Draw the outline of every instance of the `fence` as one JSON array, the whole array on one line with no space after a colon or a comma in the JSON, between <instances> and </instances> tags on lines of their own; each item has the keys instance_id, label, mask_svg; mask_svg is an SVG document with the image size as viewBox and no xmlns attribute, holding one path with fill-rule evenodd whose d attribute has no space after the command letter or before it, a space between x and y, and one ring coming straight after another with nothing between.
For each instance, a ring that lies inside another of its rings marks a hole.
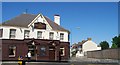
<instances>
[{"instance_id":1,"label":"fence","mask_svg":"<svg viewBox=\"0 0 120 65\"><path fill-rule=\"evenodd\" d=\"M120 59L120 48L116 48L118 49L109 49L96 51L88 51L87 53L87 57L90 58L104 59Z\"/></svg>"}]
</instances>

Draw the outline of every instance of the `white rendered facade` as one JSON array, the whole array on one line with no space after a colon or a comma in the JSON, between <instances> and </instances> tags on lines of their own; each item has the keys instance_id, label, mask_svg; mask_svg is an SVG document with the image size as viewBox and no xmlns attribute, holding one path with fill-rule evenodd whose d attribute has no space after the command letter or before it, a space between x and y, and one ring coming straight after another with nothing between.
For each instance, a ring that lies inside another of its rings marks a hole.
<instances>
[{"instance_id":1,"label":"white rendered facade","mask_svg":"<svg viewBox=\"0 0 120 65\"><path fill-rule=\"evenodd\" d=\"M101 47L98 47L96 43L91 40L86 41L84 44L83 42L81 49L80 47L78 53L77 51L76 57L85 56L87 55L87 51L90 51L101 50Z\"/></svg>"},{"instance_id":2,"label":"white rendered facade","mask_svg":"<svg viewBox=\"0 0 120 65\"><path fill-rule=\"evenodd\" d=\"M53 30L52 28L46 20L43 15L40 14L32 21L31 22L27 27L11 26L0 26L0 29L3 29L2 39L10 39L10 29L15 29L16 31L15 35L15 39L24 39L24 34L25 32L23 31L27 30L31 31L29 33L29 38L31 38L38 39L37 37L37 33L38 31L42 32L42 38L39 39L43 39L49 39L49 33L51 32L55 33L54 34L53 40L59 40L64 42L68 42L69 40L68 39L69 35L68 37L69 33L67 31ZM35 23L38 22L45 23L46 25L46 29L36 29L32 27L34 27L34 23ZM63 40L60 40L60 34L63 33L64 34L63 38L64 36Z\"/></svg>"}]
</instances>

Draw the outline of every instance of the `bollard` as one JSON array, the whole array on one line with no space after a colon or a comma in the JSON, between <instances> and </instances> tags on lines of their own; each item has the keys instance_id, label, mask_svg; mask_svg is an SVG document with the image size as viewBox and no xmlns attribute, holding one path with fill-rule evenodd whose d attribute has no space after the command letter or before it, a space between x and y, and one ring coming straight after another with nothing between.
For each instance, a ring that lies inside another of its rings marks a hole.
<instances>
[{"instance_id":1,"label":"bollard","mask_svg":"<svg viewBox=\"0 0 120 65\"><path fill-rule=\"evenodd\" d=\"M25 61L23 59L22 64L23 65L25 65Z\"/></svg>"},{"instance_id":2,"label":"bollard","mask_svg":"<svg viewBox=\"0 0 120 65\"><path fill-rule=\"evenodd\" d=\"M18 63L18 65L22 65L22 61L19 60Z\"/></svg>"}]
</instances>

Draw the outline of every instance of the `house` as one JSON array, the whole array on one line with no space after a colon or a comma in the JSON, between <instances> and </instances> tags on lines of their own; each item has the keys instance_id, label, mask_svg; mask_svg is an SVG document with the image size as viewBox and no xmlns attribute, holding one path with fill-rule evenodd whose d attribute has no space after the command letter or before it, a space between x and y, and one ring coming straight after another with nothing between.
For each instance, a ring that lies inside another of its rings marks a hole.
<instances>
[{"instance_id":1,"label":"house","mask_svg":"<svg viewBox=\"0 0 120 65\"><path fill-rule=\"evenodd\" d=\"M2 41L2 60L17 60L18 58L18 56L22 56L24 60L27 60L26 56L29 50L31 52L32 57L31 60L51 60L56 61L62 59L60 60L65 60L69 58L69 46L70 48L69 40L69 36L70 32L62 27L60 25L60 16L58 15L54 15L54 22L47 17L41 14L38 14L38 15L23 13L25 14L21 14L15 17L10 20L3 22L0 26L0 38Z\"/></svg>"},{"instance_id":2,"label":"house","mask_svg":"<svg viewBox=\"0 0 120 65\"><path fill-rule=\"evenodd\" d=\"M101 47L98 47L96 43L91 40L93 39L89 38L87 40L83 40L83 41L78 43L75 47L77 47L77 51L78 50L76 54L76 57L82 56L86 56L87 55L87 51L90 51L101 50Z\"/></svg>"}]
</instances>

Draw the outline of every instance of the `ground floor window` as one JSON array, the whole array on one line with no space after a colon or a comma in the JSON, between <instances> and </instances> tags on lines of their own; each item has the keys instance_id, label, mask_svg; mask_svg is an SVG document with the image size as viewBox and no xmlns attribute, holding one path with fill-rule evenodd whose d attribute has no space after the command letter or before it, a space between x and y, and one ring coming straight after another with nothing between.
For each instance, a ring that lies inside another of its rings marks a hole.
<instances>
[{"instance_id":1,"label":"ground floor window","mask_svg":"<svg viewBox=\"0 0 120 65\"><path fill-rule=\"evenodd\" d=\"M60 49L60 55L63 56L65 55L65 49L66 48L62 47Z\"/></svg>"},{"instance_id":2,"label":"ground floor window","mask_svg":"<svg viewBox=\"0 0 120 65\"><path fill-rule=\"evenodd\" d=\"M40 56L46 56L46 47L45 46L41 46L40 49Z\"/></svg>"},{"instance_id":3,"label":"ground floor window","mask_svg":"<svg viewBox=\"0 0 120 65\"><path fill-rule=\"evenodd\" d=\"M9 57L15 57L16 51L16 46L9 46Z\"/></svg>"}]
</instances>

